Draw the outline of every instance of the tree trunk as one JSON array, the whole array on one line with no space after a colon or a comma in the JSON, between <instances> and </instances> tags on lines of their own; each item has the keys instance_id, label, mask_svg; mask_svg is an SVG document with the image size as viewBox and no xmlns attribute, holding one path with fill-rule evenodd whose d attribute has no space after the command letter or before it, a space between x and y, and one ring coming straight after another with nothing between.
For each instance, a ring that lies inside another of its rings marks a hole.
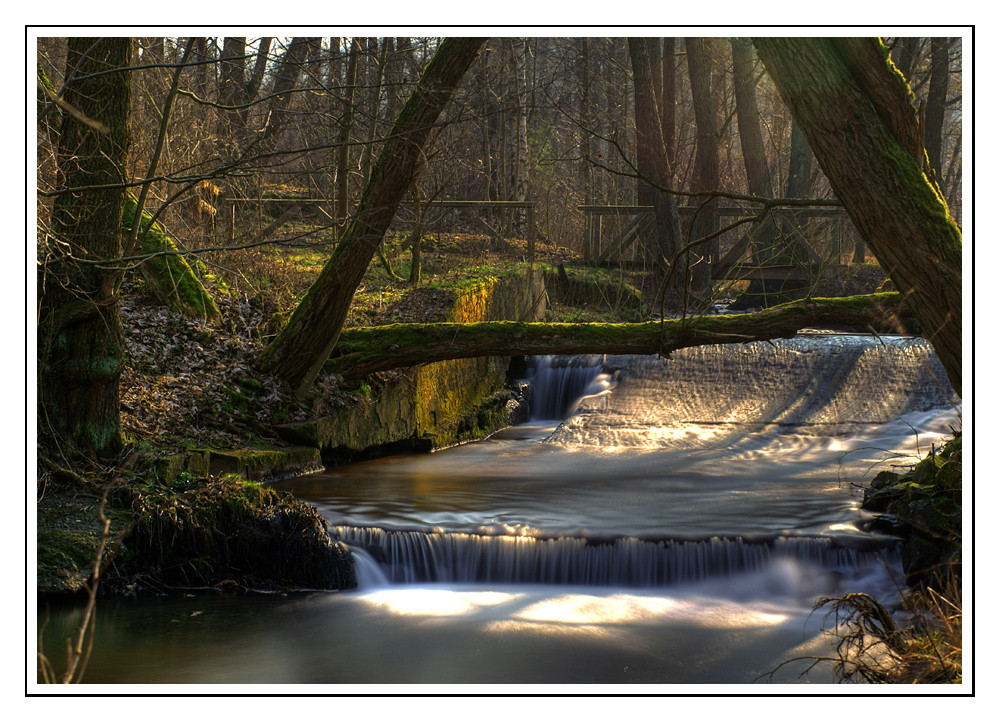
<instances>
[{"instance_id":1,"label":"tree trunk","mask_svg":"<svg viewBox=\"0 0 1000 722\"><path fill-rule=\"evenodd\" d=\"M584 205L589 205L593 203L593 175L591 115L590 107L591 101L590 93L591 85L589 39L585 37L578 39L581 58L579 67L580 103L578 137L580 160L578 167L579 181Z\"/></svg>"},{"instance_id":2,"label":"tree trunk","mask_svg":"<svg viewBox=\"0 0 1000 722\"><path fill-rule=\"evenodd\" d=\"M884 294L793 302L751 314L690 317L683 319L626 324L589 323L585 324L507 322L410 324L344 329L335 355L327 364L328 371L340 374L353 381L373 373L452 359L498 356L560 354L667 354L682 348L723 343L739 343L792 337L802 328L819 324L856 326L862 328L886 324L894 328L905 315L900 293Z\"/></svg>"},{"instance_id":3,"label":"tree trunk","mask_svg":"<svg viewBox=\"0 0 1000 722\"><path fill-rule=\"evenodd\" d=\"M894 63L906 79L910 81L919 54L921 38L917 37L902 37L897 39L896 50L892 53L893 57Z\"/></svg>"},{"instance_id":4,"label":"tree trunk","mask_svg":"<svg viewBox=\"0 0 1000 722\"><path fill-rule=\"evenodd\" d=\"M720 168L718 147L717 114L711 84L711 71L709 55L704 38L686 38L685 41L697 131L695 185L694 190L705 194L720 190ZM694 240L708 236L719 228L718 213L719 201L717 196L706 196L699 198L697 212L692 223L691 236ZM692 260L694 290L704 294L710 290L711 278L711 247L707 244L695 248L696 255Z\"/></svg>"},{"instance_id":5,"label":"tree trunk","mask_svg":"<svg viewBox=\"0 0 1000 722\"><path fill-rule=\"evenodd\" d=\"M577 130L578 140L579 163L577 167L579 188L582 195L583 205L592 205L594 196L594 183L591 117L591 91L590 48L589 39L585 37L577 39L580 57L578 72L579 95L580 99ZM594 216L584 213L584 238L583 251L584 261L589 263L597 250L594 245L596 235Z\"/></svg>"},{"instance_id":6,"label":"tree trunk","mask_svg":"<svg viewBox=\"0 0 1000 722\"><path fill-rule=\"evenodd\" d=\"M132 38L69 38L64 100L101 127L83 122L74 115L65 112L59 140L59 170L65 189L81 189L59 195L53 207L51 236L56 242L47 242L39 262L38 304L39 434L93 459L115 456L122 447L119 419L119 381L122 369L124 341L117 296L121 275L114 260L122 254L122 211L125 189L127 156L131 140L130 122ZM93 263L107 260L107 269Z\"/></svg>"},{"instance_id":7,"label":"tree trunk","mask_svg":"<svg viewBox=\"0 0 1000 722\"><path fill-rule=\"evenodd\" d=\"M277 138L284 129L289 117L287 110L291 100L291 91L296 87L307 59L312 39L303 37L295 37L283 55L275 74L275 79L270 92L272 96L269 102L266 125L257 136L258 152L265 153L273 150L277 142Z\"/></svg>"},{"instance_id":8,"label":"tree trunk","mask_svg":"<svg viewBox=\"0 0 1000 722\"><path fill-rule=\"evenodd\" d=\"M761 129L757 99L754 66L754 53L751 40L743 38L733 38L731 42L733 61L733 75L738 127L748 188L751 194L763 198L769 198L773 196L772 184Z\"/></svg>"},{"instance_id":9,"label":"tree trunk","mask_svg":"<svg viewBox=\"0 0 1000 722\"><path fill-rule=\"evenodd\" d=\"M643 38L628 38L629 54L633 72L635 107L634 111L636 132L636 169L639 176L636 180L636 196L638 205L652 205L657 186L663 179L665 170L658 161L661 155L666 156L658 148L662 149L663 144L653 81L652 60L648 52L648 47Z\"/></svg>"},{"instance_id":10,"label":"tree trunk","mask_svg":"<svg viewBox=\"0 0 1000 722\"><path fill-rule=\"evenodd\" d=\"M664 190L670 186L672 178L661 135L661 126L655 102L655 93L652 81L651 63L646 42L641 38L628 38L628 45L635 89L635 111L637 158L640 188L647 189L639 200L647 199L642 205L653 205L656 228L655 236L649 250L658 284L665 281L668 268L674 268L671 278L671 291L683 287L686 259L680 254L681 236L679 217L675 197Z\"/></svg>"},{"instance_id":11,"label":"tree trunk","mask_svg":"<svg viewBox=\"0 0 1000 722\"><path fill-rule=\"evenodd\" d=\"M335 218L341 229L347 226L348 220L349 194L348 170L349 158L349 143L353 120L355 90L357 82L358 61L360 54L360 46L357 38L353 38L344 89L344 109L340 119L340 130L337 140L336 198L335 207Z\"/></svg>"},{"instance_id":12,"label":"tree trunk","mask_svg":"<svg viewBox=\"0 0 1000 722\"><path fill-rule=\"evenodd\" d=\"M424 143L444 107L484 42L484 38L447 38L442 41L411 96L401 111L387 139L358 205L357 211L334 252L278 337L265 349L260 361L261 367L283 378L301 396L309 389L337 342L355 291L381 242L401 200L413 181L421 163Z\"/></svg>"},{"instance_id":13,"label":"tree trunk","mask_svg":"<svg viewBox=\"0 0 1000 722\"><path fill-rule=\"evenodd\" d=\"M675 107L676 93L676 76L675 55L676 37L662 38L662 54L661 63L662 91L660 95L663 101L659 105L661 120L661 132L668 162L673 177L676 149L675 137L676 117Z\"/></svg>"},{"instance_id":14,"label":"tree trunk","mask_svg":"<svg viewBox=\"0 0 1000 722\"><path fill-rule=\"evenodd\" d=\"M220 58L219 101L222 106L241 106L247 102L246 59L246 37L225 37ZM216 133L224 140L233 140L240 136L236 131L245 124L248 109L240 108L235 110L223 109L219 111L219 125Z\"/></svg>"},{"instance_id":15,"label":"tree trunk","mask_svg":"<svg viewBox=\"0 0 1000 722\"><path fill-rule=\"evenodd\" d=\"M789 163L785 194L785 198L810 198L812 169L812 152L798 123L793 117L791 130Z\"/></svg>"},{"instance_id":16,"label":"tree trunk","mask_svg":"<svg viewBox=\"0 0 1000 722\"><path fill-rule=\"evenodd\" d=\"M934 173L935 179L940 186L942 178L941 168L942 136L949 81L951 38L931 38L931 70L925 114L925 145L930 166Z\"/></svg>"},{"instance_id":17,"label":"tree trunk","mask_svg":"<svg viewBox=\"0 0 1000 722\"><path fill-rule=\"evenodd\" d=\"M773 188L761 128L756 89L753 44L748 38L733 38L731 42L733 63L733 77L738 127L748 190L752 195L762 198L773 198ZM771 305L792 299L785 296L785 281L752 279L747 289L742 293L733 305L736 309ZM778 253L776 247L779 240L779 233L773 217L768 215L760 225L754 225L748 233L752 257L755 265L763 266L772 261ZM798 286L799 296L805 295Z\"/></svg>"},{"instance_id":18,"label":"tree trunk","mask_svg":"<svg viewBox=\"0 0 1000 722\"><path fill-rule=\"evenodd\" d=\"M261 37L259 42L253 70L247 84L246 94L248 98L255 98L259 92L263 82L264 74L268 61L270 48L273 38L265 37Z\"/></svg>"},{"instance_id":19,"label":"tree trunk","mask_svg":"<svg viewBox=\"0 0 1000 722\"><path fill-rule=\"evenodd\" d=\"M925 337L932 343L949 376L956 394L962 394L962 238L936 185L927 177L918 120L906 81L890 63L886 49L877 38L757 38L755 44L782 97L797 120L829 182L862 237L899 290L904 293Z\"/></svg>"},{"instance_id":20,"label":"tree trunk","mask_svg":"<svg viewBox=\"0 0 1000 722\"><path fill-rule=\"evenodd\" d=\"M369 52L375 58L374 81L371 85L370 94L370 105L368 109L369 124L366 144L362 151L361 174L362 179L367 182L374 154L374 150L378 133L379 118L380 114L382 89L383 88L388 55L391 51L392 38L386 37L380 45L377 38L370 38Z\"/></svg>"},{"instance_id":21,"label":"tree trunk","mask_svg":"<svg viewBox=\"0 0 1000 722\"><path fill-rule=\"evenodd\" d=\"M517 139L514 193L513 200L524 203L528 198L530 178L530 165L528 139L528 130L527 68L526 63L528 51L528 40L521 38L512 39L511 49L513 56L516 75L515 81L517 109Z\"/></svg>"}]
</instances>

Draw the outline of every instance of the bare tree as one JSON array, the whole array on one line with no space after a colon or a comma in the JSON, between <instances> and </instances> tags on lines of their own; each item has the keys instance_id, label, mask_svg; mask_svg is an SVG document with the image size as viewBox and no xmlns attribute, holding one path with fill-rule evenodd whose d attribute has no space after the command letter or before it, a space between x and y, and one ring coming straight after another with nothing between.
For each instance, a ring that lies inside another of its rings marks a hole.
<instances>
[{"instance_id":1,"label":"bare tree","mask_svg":"<svg viewBox=\"0 0 1000 722\"><path fill-rule=\"evenodd\" d=\"M719 198L712 193L721 189L718 141L718 112L712 90L711 73L711 58L704 38L685 38L693 104L697 128L697 151L695 191L709 194L699 199L696 215L692 224L691 234L693 239L711 236L719 227L718 216ZM697 248L697 263L692 265L695 287L703 294L709 289L711 281L711 263L713 259L713 245L707 244Z\"/></svg>"},{"instance_id":2,"label":"bare tree","mask_svg":"<svg viewBox=\"0 0 1000 722\"><path fill-rule=\"evenodd\" d=\"M672 176L661 134L661 125L657 110L652 69L654 63L649 54L649 46L642 38L628 38L628 45L635 88L635 118L637 137L637 165L643 186L649 189L639 200L647 199L649 204L653 205L656 224L655 242L650 251L660 282L665 281L668 267L673 267L672 280L672 289L682 288L685 278L686 257L680 253L680 226L675 196L668 192L672 180Z\"/></svg>"}]
</instances>

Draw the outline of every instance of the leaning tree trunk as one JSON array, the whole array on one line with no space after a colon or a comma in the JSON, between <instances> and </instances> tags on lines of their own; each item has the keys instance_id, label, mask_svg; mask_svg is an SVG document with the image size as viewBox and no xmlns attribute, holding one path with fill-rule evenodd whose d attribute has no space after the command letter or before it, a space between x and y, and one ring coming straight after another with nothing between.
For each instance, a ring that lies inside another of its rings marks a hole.
<instances>
[{"instance_id":1,"label":"leaning tree trunk","mask_svg":"<svg viewBox=\"0 0 1000 722\"><path fill-rule=\"evenodd\" d=\"M122 250L122 211L125 194L126 162L131 139L130 122L132 38L69 38L64 100L80 114L64 113L59 143L59 169L63 190L53 207L51 232L39 246L38 377L40 435L93 459L115 456L122 447L119 418L119 383L123 362L123 333L116 293L122 276L117 262Z\"/></svg>"},{"instance_id":2,"label":"leaning tree trunk","mask_svg":"<svg viewBox=\"0 0 1000 722\"><path fill-rule=\"evenodd\" d=\"M301 396L307 391L335 346L357 287L380 244L401 200L415 177L421 163L423 146L437 119L484 42L484 38L447 38L442 41L409 99L401 111L386 141L353 217L334 253L297 307L285 328L265 350L260 360L261 367L283 378Z\"/></svg>"},{"instance_id":3,"label":"leaning tree trunk","mask_svg":"<svg viewBox=\"0 0 1000 722\"><path fill-rule=\"evenodd\" d=\"M905 294L924 335L933 345L957 394L962 394L962 237L935 182L931 180L919 124L908 85L889 60L886 48L877 38L756 38L759 55L809 142L817 160L859 233L899 290Z\"/></svg>"}]
</instances>

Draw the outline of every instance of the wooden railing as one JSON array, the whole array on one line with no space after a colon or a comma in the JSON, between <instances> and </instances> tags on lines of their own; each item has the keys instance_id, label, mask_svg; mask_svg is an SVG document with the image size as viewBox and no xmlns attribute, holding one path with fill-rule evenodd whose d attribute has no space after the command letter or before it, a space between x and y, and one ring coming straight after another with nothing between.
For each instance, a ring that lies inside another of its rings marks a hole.
<instances>
[{"instance_id":1,"label":"wooden railing","mask_svg":"<svg viewBox=\"0 0 1000 722\"><path fill-rule=\"evenodd\" d=\"M464 200L429 201L425 205L433 208L450 209L464 211L466 216L478 227L499 244L506 244L502 234L482 217L482 210L523 210L525 214L526 236L529 258L534 259L536 236L535 202ZM259 198L228 198L223 201L224 207L223 215L230 242L235 240L236 217L235 212L237 206L256 208L267 206L283 208L277 219L266 228L263 233L273 232L276 228L289 219L292 211L308 206L316 207L318 211L332 222L334 221L326 209L330 204L330 200L310 198L287 198L283 199Z\"/></svg>"},{"instance_id":2,"label":"wooden railing","mask_svg":"<svg viewBox=\"0 0 1000 722\"><path fill-rule=\"evenodd\" d=\"M578 208L584 212L584 236L583 253L585 262L600 264L608 263L644 234L652 232L654 207L645 205L583 205ZM742 262L749 250L751 235L744 230L739 240L732 244L720 258L713 258L713 277L717 279L732 277L745 278L753 266ZM785 208L772 211L772 217L799 225L809 219L847 220L846 212L841 208ZM753 268L753 275L765 278L786 278L797 273L792 267L775 265L767 268ZM752 217L752 212L739 207L719 207L717 213L723 224L742 217ZM629 217L623 229L619 223L614 236L606 238L604 216ZM678 210L683 226L686 219L691 219L698 210L697 206L679 206ZM813 265L819 265L823 260L809 248L803 249L812 256Z\"/></svg>"}]
</instances>

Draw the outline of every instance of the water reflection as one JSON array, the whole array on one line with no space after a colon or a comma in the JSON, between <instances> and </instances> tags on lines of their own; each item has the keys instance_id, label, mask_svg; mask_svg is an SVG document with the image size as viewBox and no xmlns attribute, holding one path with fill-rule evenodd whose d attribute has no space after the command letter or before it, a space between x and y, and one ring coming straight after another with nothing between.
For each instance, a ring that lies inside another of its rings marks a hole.
<instances>
[{"instance_id":1,"label":"water reflection","mask_svg":"<svg viewBox=\"0 0 1000 722\"><path fill-rule=\"evenodd\" d=\"M709 588L671 596L610 590L545 587L470 588L466 587L398 587L363 593L314 594L284 598L213 597L135 601L108 600L99 607L94 656L85 679L89 685L166 684L366 685L336 690L375 691L367 685L424 684L752 684L801 647L829 651L830 645L813 616L799 602L743 601L714 596ZM55 609L46 634L49 654L59 654L63 634L71 630L71 614ZM778 681L797 682L798 667L783 672ZM828 672L816 671L810 681L831 682Z\"/></svg>"}]
</instances>

